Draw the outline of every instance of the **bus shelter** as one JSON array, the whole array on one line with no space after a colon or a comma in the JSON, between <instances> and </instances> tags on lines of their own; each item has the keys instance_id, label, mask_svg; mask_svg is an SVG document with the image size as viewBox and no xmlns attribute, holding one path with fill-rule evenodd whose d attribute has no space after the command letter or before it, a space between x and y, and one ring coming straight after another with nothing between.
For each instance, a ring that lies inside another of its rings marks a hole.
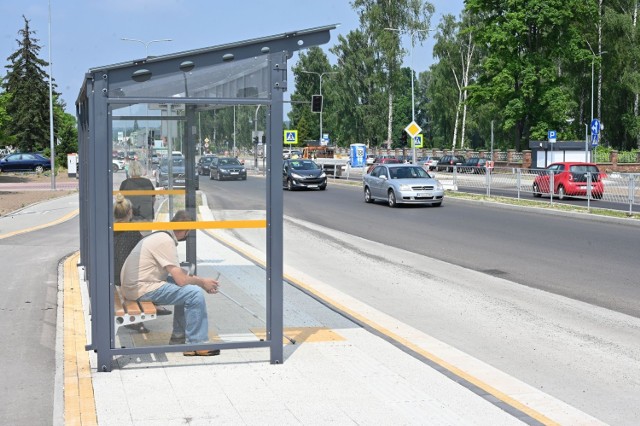
<instances>
[{"instance_id":1,"label":"bus shelter","mask_svg":"<svg viewBox=\"0 0 640 426\"><path fill-rule=\"evenodd\" d=\"M114 357L123 355L166 354L198 350L268 348L272 365L283 362L282 185L283 95L287 88L287 62L293 52L328 42L333 25L93 68L87 72L76 103L79 131L80 206L80 261L88 286L91 314L91 338L85 349L96 351L99 371L111 371ZM116 280L114 260L119 249L114 242L118 233L137 232L142 238L151 233L191 229L185 242L178 243L180 259L192 274L219 279L222 293L206 296L209 326L209 341L199 344L171 342L174 313L164 316L158 313L176 308L127 300ZM224 169L223 164L235 164L244 153L250 158L254 154L246 140L252 141L251 132L262 131L265 137L266 180L246 173L250 165ZM114 203L124 197L134 204L134 220L114 221ZM237 241L244 241L249 247L265 254L263 264L238 248ZM153 187L132 189L122 182L132 179L148 179ZM192 219L188 221L171 221L174 213L184 209ZM204 172L203 160L213 160L214 166ZM140 333L140 322L151 332ZM239 179L227 183L225 177Z\"/></svg>"}]
</instances>

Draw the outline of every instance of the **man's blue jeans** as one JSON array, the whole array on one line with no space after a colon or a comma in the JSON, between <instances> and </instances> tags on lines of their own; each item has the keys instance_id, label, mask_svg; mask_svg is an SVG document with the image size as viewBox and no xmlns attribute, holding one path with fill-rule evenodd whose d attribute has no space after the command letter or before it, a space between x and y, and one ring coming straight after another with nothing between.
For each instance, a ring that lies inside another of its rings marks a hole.
<instances>
[{"instance_id":1,"label":"man's blue jeans","mask_svg":"<svg viewBox=\"0 0 640 426\"><path fill-rule=\"evenodd\" d=\"M139 298L140 301L151 301L159 305L174 305L173 332L173 336L179 337L186 335L186 343L203 343L208 342L208 318L205 299L203 290L199 287L194 285L186 285L180 288L170 276L168 281L159 288L144 295Z\"/></svg>"}]
</instances>

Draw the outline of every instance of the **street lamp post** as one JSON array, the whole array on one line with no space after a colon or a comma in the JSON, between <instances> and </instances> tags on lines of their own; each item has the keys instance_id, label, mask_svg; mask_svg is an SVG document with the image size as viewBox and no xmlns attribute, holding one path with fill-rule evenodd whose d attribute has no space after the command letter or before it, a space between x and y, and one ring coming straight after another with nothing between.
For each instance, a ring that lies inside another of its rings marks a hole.
<instances>
[{"instance_id":1,"label":"street lamp post","mask_svg":"<svg viewBox=\"0 0 640 426\"><path fill-rule=\"evenodd\" d=\"M433 29L414 29L416 30L404 31L411 35L410 65L411 75L411 87L412 109L412 122L415 122L415 107L414 84L413 57L414 41L414 35L419 32L426 32L433 31ZM412 163L417 165L415 142L416 141L412 140ZM386 30L399 32L400 34L403 30L396 28L391 28L387 27Z\"/></svg>"},{"instance_id":2,"label":"street lamp post","mask_svg":"<svg viewBox=\"0 0 640 426\"><path fill-rule=\"evenodd\" d=\"M159 39L153 40L146 42L142 40L129 38L121 38L121 40L126 41L132 41L141 43L146 46L145 47L145 57L148 57L148 46L153 43L162 42L169 42L173 40L171 39Z\"/></svg>"},{"instance_id":3,"label":"street lamp post","mask_svg":"<svg viewBox=\"0 0 640 426\"><path fill-rule=\"evenodd\" d=\"M313 74L319 76L319 95L322 96L322 80L323 76L331 74L337 74L337 72L325 72L321 73L303 70L301 70L302 73ZM322 143L323 129L323 108L321 108L320 113L320 133L319 141L320 145Z\"/></svg>"}]
</instances>

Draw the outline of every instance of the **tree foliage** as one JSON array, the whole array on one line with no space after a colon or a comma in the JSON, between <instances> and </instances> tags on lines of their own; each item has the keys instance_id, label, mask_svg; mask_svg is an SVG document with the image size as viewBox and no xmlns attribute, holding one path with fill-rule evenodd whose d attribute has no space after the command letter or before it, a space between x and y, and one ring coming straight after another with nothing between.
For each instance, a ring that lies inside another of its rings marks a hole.
<instances>
[{"instance_id":1,"label":"tree foliage","mask_svg":"<svg viewBox=\"0 0 640 426\"><path fill-rule=\"evenodd\" d=\"M10 62L4 67L8 70L2 81L3 93L0 94L0 143L4 145L16 145L20 151L43 151L49 155L50 143L50 111L49 76L44 70L49 64L37 56L40 50L34 31L30 29L29 21L24 17L24 27L18 32L21 37L17 41L19 48L6 59ZM57 145L56 152L56 164L66 164L66 154L77 152L77 130L75 117L64 112L65 104L60 100L59 94L53 89L54 140Z\"/></svg>"}]
</instances>

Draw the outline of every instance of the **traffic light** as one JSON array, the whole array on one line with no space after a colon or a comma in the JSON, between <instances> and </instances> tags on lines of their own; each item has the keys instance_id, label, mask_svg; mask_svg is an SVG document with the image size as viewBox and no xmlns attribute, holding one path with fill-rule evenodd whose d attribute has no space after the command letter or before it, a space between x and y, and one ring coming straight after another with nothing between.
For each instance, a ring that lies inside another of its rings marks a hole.
<instances>
[{"instance_id":1,"label":"traffic light","mask_svg":"<svg viewBox=\"0 0 640 426\"><path fill-rule=\"evenodd\" d=\"M321 95L312 95L312 112L314 112L318 113L322 112L323 106L323 96Z\"/></svg>"},{"instance_id":2,"label":"traffic light","mask_svg":"<svg viewBox=\"0 0 640 426\"><path fill-rule=\"evenodd\" d=\"M256 146L257 144L258 146L259 140L258 136L254 136L253 138L253 142Z\"/></svg>"},{"instance_id":3,"label":"traffic light","mask_svg":"<svg viewBox=\"0 0 640 426\"><path fill-rule=\"evenodd\" d=\"M408 138L408 134L403 129L401 136L401 144L404 148L405 147L407 146Z\"/></svg>"},{"instance_id":4,"label":"traffic light","mask_svg":"<svg viewBox=\"0 0 640 426\"><path fill-rule=\"evenodd\" d=\"M262 137L262 144L266 144L266 135L263 134Z\"/></svg>"}]
</instances>

